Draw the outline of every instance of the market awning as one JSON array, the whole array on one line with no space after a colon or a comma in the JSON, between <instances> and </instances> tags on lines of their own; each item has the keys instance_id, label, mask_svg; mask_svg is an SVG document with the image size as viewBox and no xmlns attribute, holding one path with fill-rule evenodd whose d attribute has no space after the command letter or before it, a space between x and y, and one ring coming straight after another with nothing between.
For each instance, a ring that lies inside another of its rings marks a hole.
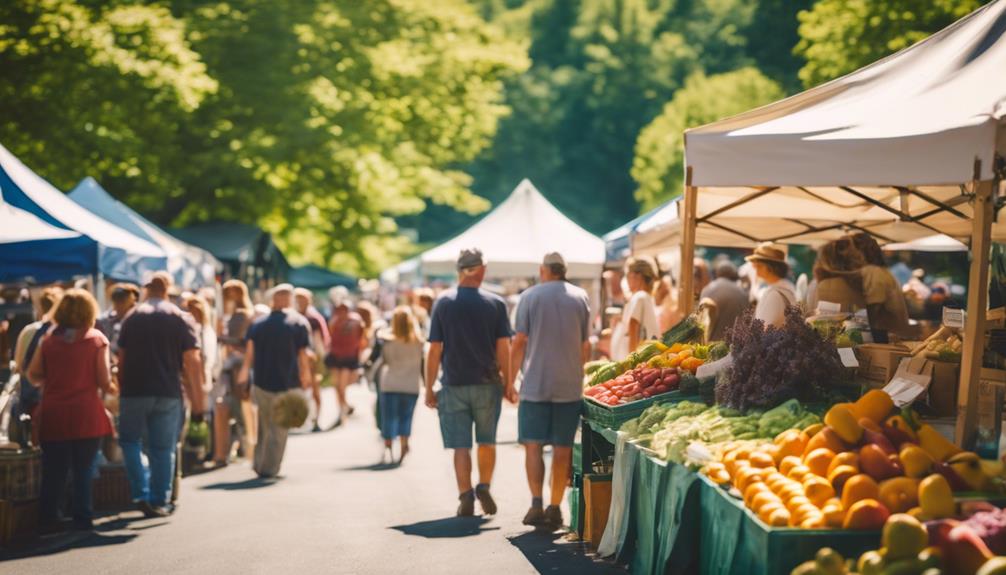
<instances>
[{"instance_id":1,"label":"market awning","mask_svg":"<svg viewBox=\"0 0 1006 575\"><path fill-rule=\"evenodd\" d=\"M524 178L504 202L464 232L443 244L420 255L421 270L424 275L449 275L455 273L455 262L461 250L467 248L480 248L488 261L488 275L496 278L519 277L536 277L543 257L548 252L556 251L562 254L567 263L569 277L575 279L593 279L599 277L604 263L605 250L604 241L582 228L559 211L528 180Z\"/></svg>"},{"instance_id":2,"label":"market awning","mask_svg":"<svg viewBox=\"0 0 1006 575\"><path fill-rule=\"evenodd\" d=\"M71 199L95 215L115 226L159 246L167 256L167 269L173 276L176 284L185 288L195 288L214 285L217 271L221 268L220 262L207 251L185 243L172 236L129 207L114 198L92 177L86 177L68 194Z\"/></svg>"},{"instance_id":3,"label":"market awning","mask_svg":"<svg viewBox=\"0 0 1006 575\"><path fill-rule=\"evenodd\" d=\"M602 239L605 243L605 265L619 265L627 259L633 252L633 245L640 226L664 210L668 205L677 201L677 199L673 199L645 213L602 236Z\"/></svg>"},{"instance_id":4,"label":"market awning","mask_svg":"<svg viewBox=\"0 0 1006 575\"><path fill-rule=\"evenodd\" d=\"M931 37L861 70L803 93L731 118L685 132L687 179L698 191L697 230L719 228L751 242L814 243L828 240L852 230L866 230L885 243L909 241L941 233L965 242L971 235L970 183L994 179L994 171L1002 171L1006 140L1006 74L1006 0L997 0ZM1006 223L993 227L993 239L1006 241Z\"/></svg>"},{"instance_id":5,"label":"market awning","mask_svg":"<svg viewBox=\"0 0 1006 575\"><path fill-rule=\"evenodd\" d=\"M93 240L96 246L96 255L87 259L95 264L83 273L90 274L101 273L110 278L140 282L146 272L166 269L167 259L162 249L146 240L109 223L80 206L27 167L4 147L0 144L0 189L5 203L33 215L54 228L76 232ZM74 255L78 269L83 260ZM52 249L54 245L48 244L37 249Z\"/></svg>"},{"instance_id":6,"label":"market awning","mask_svg":"<svg viewBox=\"0 0 1006 575\"><path fill-rule=\"evenodd\" d=\"M940 234L909 242L888 244L883 246L883 250L891 252L900 251L931 252L935 253L940 252L964 252L968 251L968 246L946 235Z\"/></svg>"},{"instance_id":7,"label":"market awning","mask_svg":"<svg viewBox=\"0 0 1006 575\"><path fill-rule=\"evenodd\" d=\"M253 282L263 279L279 281L285 279L289 271L289 265L270 234L257 226L233 222L210 222L182 228L172 228L171 233L182 241L199 247L207 251L229 267L230 277L239 277L247 282Z\"/></svg>"}]
</instances>

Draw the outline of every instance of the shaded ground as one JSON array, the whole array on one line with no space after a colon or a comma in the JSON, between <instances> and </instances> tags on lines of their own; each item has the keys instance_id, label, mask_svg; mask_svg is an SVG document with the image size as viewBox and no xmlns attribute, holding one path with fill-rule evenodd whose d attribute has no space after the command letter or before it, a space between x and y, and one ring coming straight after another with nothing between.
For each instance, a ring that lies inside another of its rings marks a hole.
<instances>
[{"instance_id":1,"label":"shaded ground","mask_svg":"<svg viewBox=\"0 0 1006 575\"><path fill-rule=\"evenodd\" d=\"M243 464L184 479L179 511L169 519L144 519L134 511L102 519L97 534L51 536L29 551L3 557L0 573L36 574L65 573L242 573L508 573L625 573L622 569L585 557L580 546L552 536L534 533L519 523L529 502L520 447L516 443L516 409L507 406L500 426L497 476L492 487L501 511L496 517L453 518L457 502L449 452L442 450L435 414L421 405L417 407L412 452L402 467L378 464L382 448L368 408L373 398L361 389L355 389L357 416L333 432L298 435L290 439L281 480L261 481ZM323 423L331 420L331 395L326 395Z\"/></svg>"}]
</instances>

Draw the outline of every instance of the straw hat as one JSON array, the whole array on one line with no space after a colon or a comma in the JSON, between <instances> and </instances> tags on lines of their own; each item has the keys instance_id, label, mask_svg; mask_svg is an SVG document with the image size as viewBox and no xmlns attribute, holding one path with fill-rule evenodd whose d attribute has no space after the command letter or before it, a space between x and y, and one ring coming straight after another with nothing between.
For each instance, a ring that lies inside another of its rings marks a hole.
<instances>
[{"instance_id":1,"label":"straw hat","mask_svg":"<svg viewBox=\"0 0 1006 575\"><path fill-rule=\"evenodd\" d=\"M787 264L785 252L779 248L770 243L761 243L754 251L751 255L744 257L747 262L763 261L768 261Z\"/></svg>"}]
</instances>

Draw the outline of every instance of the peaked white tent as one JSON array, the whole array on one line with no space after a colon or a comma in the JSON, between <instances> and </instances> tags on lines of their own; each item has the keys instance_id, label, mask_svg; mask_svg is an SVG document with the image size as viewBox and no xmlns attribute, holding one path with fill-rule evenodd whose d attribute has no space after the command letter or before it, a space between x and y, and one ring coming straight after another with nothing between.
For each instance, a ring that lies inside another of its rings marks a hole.
<instances>
[{"instance_id":1,"label":"peaked white tent","mask_svg":"<svg viewBox=\"0 0 1006 575\"><path fill-rule=\"evenodd\" d=\"M161 248L116 226L109 225L106 221L78 205L48 182L33 172L0 144L0 190L6 203L29 213L56 228L74 231L97 242L97 268L88 273L100 273L115 279L140 281L145 272L166 269L166 256Z\"/></svg>"},{"instance_id":2,"label":"peaked white tent","mask_svg":"<svg viewBox=\"0 0 1006 575\"><path fill-rule=\"evenodd\" d=\"M536 277L543 257L547 252L558 251L566 259L569 279L595 279L600 276L605 258L605 242L569 219L544 198L529 180L524 178L505 201L464 232L445 243L420 255L421 268L424 275L448 275L454 273L456 260L461 249L477 247L482 250L486 258L489 276L497 278L520 277Z\"/></svg>"},{"instance_id":3,"label":"peaked white tent","mask_svg":"<svg viewBox=\"0 0 1006 575\"><path fill-rule=\"evenodd\" d=\"M971 272L961 389L958 401L958 441L969 445L974 437L982 340L987 304L989 240L1006 240L1006 221L995 225L992 214L1001 190L1006 161L1006 0L996 0L921 42L844 77L792 97L685 133L686 178L683 247L686 263L690 262L699 228L717 226L747 240L804 243L805 238L824 239L853 230L867 230L885 243L910 241L940 233L968 243L974 255ZM690 293L691 273L683 273L683 293Z\"/></svg>"}]
</instances>

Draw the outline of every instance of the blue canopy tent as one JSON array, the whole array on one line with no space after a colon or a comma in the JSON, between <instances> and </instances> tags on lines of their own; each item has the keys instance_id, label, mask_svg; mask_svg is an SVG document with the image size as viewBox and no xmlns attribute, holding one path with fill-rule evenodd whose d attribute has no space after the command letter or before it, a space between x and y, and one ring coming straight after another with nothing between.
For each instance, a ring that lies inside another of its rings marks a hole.
<instances>
[{"instance_id":1,"label":"blue canopy tent","mask_svg":"<svg viewBox=\"0 0 1006 575\"><path fill-rule=\"evenodd\" d=\"M94 255L88 256L94 265L84 272L88 274L102 274L108 278L139 282L147 272L167 269L167 259L162 249L151 243L103 220L77 204L45 180L30 170L4 147L0 144L0 189L6 204L32 215L53 228L75 232L90 239ZM41 251L54 246L35 246ZM0 232L0 238L7 234L5 230ZM63 277L51 279L69 279Z\"/></svg>"},{"instance_id":2,"label":"blue canopy tent","mask_svg":"<svg viewBox=\"0 0 1006 575\"><path fill-rule=\"evenodd\" d=\"M26 281L30 283L48 283L91 274L96 267L97 245L93 240L76 232L56 227L26 211L7 204L0 199L0 282ZM0 196L6 185L0 176Z\"/></svg>"},{"instance_id":3,"label":"blue canopy tent","mask_svg":"<svg viewBox=\"0 0 1006 575\"><path fill-rule=\"evenodd\" d=\"M167 257L167 269L172 275L176 284L184 288L196 288L214 285L217 272L222 269L222 264L209 252L181 241L166 232L129 207L114 198L92 177L85 177L69 194L69 198L95 215L132 234L160 247Z\"/></svg>"},{"instance_id":4,"label":"blue canopy tent","mask_svg":"<svg viewBox=\"0 0 1006 575\"><path fill-rule=\"evenodd\" d=\"M605 263L606 267L620 267L632 252L632 240L639 226L661 211L670 204L679 200L681 198L675 198L615 229L602 236L605 243L605 250L606 254Z\"/></svg>"}]
</instances>

